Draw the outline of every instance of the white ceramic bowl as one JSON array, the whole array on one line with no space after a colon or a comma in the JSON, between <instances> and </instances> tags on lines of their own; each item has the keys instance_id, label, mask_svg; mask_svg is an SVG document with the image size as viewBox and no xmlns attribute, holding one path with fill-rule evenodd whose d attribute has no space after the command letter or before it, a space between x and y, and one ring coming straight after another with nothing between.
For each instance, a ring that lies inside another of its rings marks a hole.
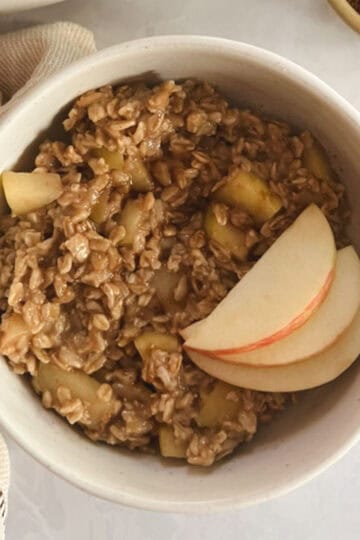
<instances>
[{"instance_id":1,"label":"white ceramic bowl","mask_svg":"<svg viewBox=\"0 0 360 540\"><path fill-rule=\"evenodd\" d=\"M0 13L5 12L11 12L15 11L26 10L39 7L43 7L52 4L58 3L64 0L0 0Z\"/></svg>"},{"instance_id":2,"label":"white ceramic bowl","mask_svg":"<svg viewBox=\"0 0 360 540\"><path fill-rule=\"evenodd\" d=\"M251 444L242 447L237 454L210 469L200 469L90 443L54 414L46 411L25 382L10 371L5 362L0 362L0 422L21 446L47 467L74 484L96 495L125 504L149 509L166 511L215 511L247 505L266 500L293 489L313 477L339 458L356 442L360 434L360 363L335 382L305 394L298 405L279 415L275 421L262 429ZM205 37L180 36L152 38L128 43L102 51L70 66L29 92L13 111L7 112L0 122L0 170L13 167L26 148L51 124L56 113L82 92L105 83L112 83L153 72L163 78L197 77L213 82L235 103L246 105L313 131L328 148L347 186L353 211L352 239L360 247L360 172L358 163L360 142L360 115L354 108L321 81L298 66L274 54L245 44Z\"/></svg>"},{"instance_id":3,"label":"white ceramic bowl","mask_svg":"<svg viewBox=\"0 0 360 540\"><path fill-rule=\"evenodd\" d=\"M347 24L353 28L356 31L360 33L360 13L353 7L351 5L348 0L329 0L330 3Z\"/></svg>"}]
</instances>

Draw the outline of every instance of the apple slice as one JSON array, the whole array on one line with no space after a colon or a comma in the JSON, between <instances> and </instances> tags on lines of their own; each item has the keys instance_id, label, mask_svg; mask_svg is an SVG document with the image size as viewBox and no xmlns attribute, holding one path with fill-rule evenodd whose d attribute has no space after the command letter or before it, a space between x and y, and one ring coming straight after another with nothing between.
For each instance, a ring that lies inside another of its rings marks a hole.
<instances>
[{"instance_id":1,"label":"apple slice","mask_svg":"<svg viewBox=\"0 0 360 540\"><path fill-rule=\"evenodd\" d=\"M230 364L208 357L204 354L193 351L188 351L189 356L198 367L207 373L216 378L239 387L268 392L290 392L299 391L316 387L333 380L346 370L357 358L360 352L360 311L358 311L351 325L337 341L329 348L305 360L291 364L272 367L266 366L261 367Z\"/></svg>"},{"instance_id":2,"label":"apple slice","mask_svg":"<svg viewBox=\"0 0 360 540\"><path fill-rule=\"evenodd\" d=\"M186 340L185 347L212 355L229 354L250 351L267 345L285 337L305 323L326 296L333 280L336 257L334 238L328 221L317 206L311 204L274 243L252 268L218 305L210 315L199 324L187 328L181 333Z\"/></svg>"},{"instance_id":3,"label":"apple slice","mask_svg":"<svg viewBox=\"0 0 360 540\"><path fill-rule=\"evenodd\" d=\"M58 198L61 194L63 190L61 179L59 175L54 173L40 172L24 173L20 172L4 171L2 175L3 188L7 202L11 210L14 215L21 215L41 208L49 204Z\"/></svg>"},{"instance_id":4,"label":"apple slice","mask_svg":"<svg viewBox=\"0 0 360 540\"><path fill-rule=\"evenodd\" d=\"M360 307L360 261L353 247L349 246L338 252L333 283L327 296L313 315L302 327L293 332L283 339L274 342L266 347L256 349L252 351L222 356L224 360L233 363L239 363L249 365L260 365L274 366L298 361L314 355L328 347L337 340L350 325Z\"/></svg>"}]
</instances>

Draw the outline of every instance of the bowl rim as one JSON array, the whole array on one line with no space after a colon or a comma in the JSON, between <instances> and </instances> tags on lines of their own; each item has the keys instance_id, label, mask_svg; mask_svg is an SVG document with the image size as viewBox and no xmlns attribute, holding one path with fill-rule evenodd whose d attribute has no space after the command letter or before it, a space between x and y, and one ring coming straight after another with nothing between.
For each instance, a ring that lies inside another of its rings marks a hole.
<instances>
[{"instance_id":1,"label":"bowl rim","mask_svg":"<svg viewBox=\"0 0 360 540\"><path fill-rule=\"evenodd\" d=\"M33 9L39 8L58 3L59 3L65 0L19 0L15 2L15 6L13 0L2 0L3 3L0 6L0 13L7 13L21 11L25 11Z\"/></svg>"},{"instance_id":2,"label":"bowl rim","mask_svg":"<svg viewBox=\"0 0 360 540\"><path fill-rule=\"evenodd\" d=\"M354 30L360 33L360 13L350 4L348 0L329 0L330 4L341 18L342 18L344 22Z\"/></svg>"},{"instance_id":3,"label":"bowl rim","mask_svg":"<svg viewBox=\"0 0 360 540\"><path fill-rule=\"evenodd\" d=\"M52 86L65 85L75 71L87 70L102 61L115 56L125 55L130 50L170 48L195 46L199 49L207 50L211 47L228 55L245 56L257 63L271 68L274 72L280 72L303 87L310 87L342 111L349 123L360 127L360 113L339 94L316 76L292 61L265 49L242 42L217 37L189 35L165 35L128 41L93 53L61 69L45 80L38 83L21 96L15 107L7 109L0 117L0 130L6 129L24 113L34 100L38 101L51 90ZM205 501L189 502L152 500L147 495L132 495L122 489L115 492L103 487L92 480L79 477L60 463L47 458L46 452L33 451L30 442L24 441L16 426L10 424L5 414L0 411L0 424L15 441L22 448L39 463L74 486L100 498L127 506L153 511L187 513L200 513L217 512L244 507L263 502L288 493L308 482L344 456L360 439L360 426L334 451L315 466L281 486L276 486L268 493L258 493L247 501L231 497L209 503Z\"/></svg>"}]
</instances>

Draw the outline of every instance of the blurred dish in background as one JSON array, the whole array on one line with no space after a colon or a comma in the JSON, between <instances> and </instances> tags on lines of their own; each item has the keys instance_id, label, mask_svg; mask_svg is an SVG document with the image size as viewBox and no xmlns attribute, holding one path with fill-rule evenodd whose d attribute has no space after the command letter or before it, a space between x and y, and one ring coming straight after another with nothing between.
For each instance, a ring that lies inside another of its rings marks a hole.
<instances>
[{"instance_id":1,"label":"blurred dish in background","mask_svg":"<svg viewBox=\"0 0 360 540\"><path fill-rule=\"evenodd\" d=\"M62 0L0 0L0 13L30 9L38 7L44 6L61 2Z\"/></svg>"},{"instance_id":2,"label":"blurred dish in background","mask_svg":"<svg viewBox=\"0 0 360 540\"><path fill-rule=\"evenodd\" d=\"M360 33L360 0L329 0L330 3L347 24L351 26L354 30Z\"/></svg>"}]
</instances>

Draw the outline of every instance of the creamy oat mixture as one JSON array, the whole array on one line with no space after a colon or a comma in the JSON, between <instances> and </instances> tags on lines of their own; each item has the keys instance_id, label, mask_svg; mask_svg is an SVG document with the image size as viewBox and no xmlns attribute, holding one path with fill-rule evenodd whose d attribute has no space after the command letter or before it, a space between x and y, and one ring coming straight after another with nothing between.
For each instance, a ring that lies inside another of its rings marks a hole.
<instances>
[{"instance_id":1,"label":"creamy oat mixture","mask_svg":"<svg viewBox=\"0 0 360 540\"><path fill-rule=\"evenodd\" d=\"M331 173L318 172L305 153L315 144L310 133L295 133L287 123L266 120L248 110L235 109L210 84L190 80L182 83L167 81L153 88L142 84L102 88L88 92L76 100L64 122L64 141L44 141L35 160L35 171L59 173L64 190L58 199L44 208L16 217L2 216L0 226L0 305L2 312L0 350L16 373L29 376L45 407L53 408L93 440L154 453L160 450L163 455L183 457L191 464L210 465L253 437L260 424L269 420L289 403L292 396L251 391L219 383L193 365L181 347L178 330L207 315L308 203L317 202L331 223L339 246L343 244L347 214L343 187ZM224 185L238 173L255 185L255 196L264 189L270 208L264 214L256 203L251 208L232 200L232 195L217 197Z\"/></svg>"}]
</instances>

